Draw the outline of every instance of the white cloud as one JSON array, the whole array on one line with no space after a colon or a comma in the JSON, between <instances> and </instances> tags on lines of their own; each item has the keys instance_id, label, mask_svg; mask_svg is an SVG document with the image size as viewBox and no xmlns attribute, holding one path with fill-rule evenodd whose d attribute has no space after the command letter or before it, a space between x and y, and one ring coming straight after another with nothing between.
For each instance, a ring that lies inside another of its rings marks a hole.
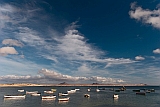
<instances>
[{"instance_id":1,"label":"white cloud","mask_svg":"<svg viewBox=\"0 0 160 107\"><path fill-rule=\"evenodd\" d=\"M106 58L108 59L104 59L107 64L105 67L105 68L109 67L113 65L117 65L124 64L134 63L137 62L129 59L120 58L114 59L116 58Z\"/></svg>"},{"instance_id":2,"label":"white cloud","mask_svg":"<svg viewBox=\"0 0 160 107\"><path fill-rule=\"evenodd\" d=\"M43 69L39 71L39 75L34 76L28 75L19 76L17 75L10 75L0 76L1 83L3 81L11 83L12 82L19 83L20 80L20 82L24 82L41 83L60 83L66 81L64 82L73 83L71 82L76 83L91 83L95 82L102 83L124 83L125 81L121 79L117 79L102 77L98 76L84 77L79 76L79 77L76 76L64 75L60 73L54 72L56 71L52 71L45 69Z\"/></svg>"},{"instance_id":3,"label":"white cloud","mask_svg":"<svg viewBox=\"0 0 160 107\"><path fill-rule=\"evenodd\" d=\"M18 54L18 53L15 49L14 47L3 47L1 48L0 49L0 53L1 55L14 54Z\"/></svg>"},{"instance_id":4,"label":"white cloud","mask_svg":"<svg viewBox=\"0 0 160 107\"><path fill-rule=\"evenodd\" d=\"M153 53L158 54L160 54L160 49L157 49L153 50Z\"/></svg>"},{"instance_id":5,"label":"white cloud","mask_svg":"<svg viewBox=\"0 0 160 107\"><path fill-rule=\"evenodd\" d=\"M24 44L19 41L12 39L6 39L2 41L2 44L12 46L17 46L22 47L23 45Z\"/></svg>"},{"instance_id":6,"label":"white cloud","mask_svg":"<svg viewBox=\"0 0 160 107\"><path fill-rule=\"evenodd\" d=\"M136 55L135 60L144 60L145 58L141 56L137 56Z\"/></svg>"},{"instance_id":7,"label":"white cloud","mask_svg":"<svg viewBox=\"0 0 160 107\"><path fill-rule=\"evenodd\" d=\"M150 24L154 27L156 28L160 28L160 9L158 8L157 10L153 10L153 11L148 9L144 9L141 7L136 5L135 1L134 3L131 3L131 11L129 11L129 13L130 17L135 19L139 21L142 21L143 23Z\"/></svg>"},{"instance_id":8,"label":"white cloud","mask_svg":"<svg viewBox=\"0 0 160 107\"><path fill-rule=\"evenodd\" d=\"M80 77L75 76L75 77L68 75L64 75L60 73L54 72L56 71L52 71L45 69L41 69L43 70L39 71L40 74L44 74L43 75L46 80L47 78L52 80L52 81L56 80L54 81L61 81L76 82L80 82L84 83L83 82L87 83L90 82L90 83L96 81L94 82L107 83L113 83L124 82L123 80L119 81L121 80L118 80L111 78L102 77L98 76L84 77L78 76Z\"/></svg>"}]
</instances>

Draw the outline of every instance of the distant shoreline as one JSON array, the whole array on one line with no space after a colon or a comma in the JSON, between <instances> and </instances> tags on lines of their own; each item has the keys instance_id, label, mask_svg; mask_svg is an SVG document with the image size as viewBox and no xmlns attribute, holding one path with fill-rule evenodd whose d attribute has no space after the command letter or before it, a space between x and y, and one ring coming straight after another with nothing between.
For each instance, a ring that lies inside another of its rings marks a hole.
<instances>
[{"instance_id":1,"label":"distant shoreline","mask_svg":"<svg viewBox=\"0 0 160 107\"><path fill-rule=\"evenodd\" d=\"M0 87L17 87L32 86L149 86L145 84L39 84L25 83L13 83L11 84L0 84Z\"/></svg>"}]
</instances>

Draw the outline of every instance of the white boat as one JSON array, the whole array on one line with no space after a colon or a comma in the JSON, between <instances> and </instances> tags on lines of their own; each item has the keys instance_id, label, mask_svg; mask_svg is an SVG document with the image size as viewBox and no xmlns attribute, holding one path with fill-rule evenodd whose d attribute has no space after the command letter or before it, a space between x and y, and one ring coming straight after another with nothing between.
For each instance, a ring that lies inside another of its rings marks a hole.
<instances>
[{"instance_id":1,"label":"white boat","mask_svg":"<svg viewBox=\"0 0 160 107\"><path fill-rule=\"evenodd\" d=\"M4 95L4 98L25 98L26 95Z\"/></svg>"},{"instance_id":2,"label":"white boat","mask_svg":"<svg viewBox=\"0 0 160 107\"><path fill-rule=\"evenodd\" d=\"M38 93L35 93L31 94L31 96L40 96L42 94Z\"/></svg>"},{"instance_id":3,"label":"white boat","mask_svg":"<svg viewBox=\"0 0 160 107\"><path fill-rule=\"evenodd\" d=\"M24 92L24 90L23 89L19 89L18 92Z\"/></svg>"},{"instance_id":4,"label":"white boat","mask_svg":"<svg viewBox=\"0 0 160 107\"><path fill-rule=\"evenodd\" d=\"M52 96L42 96L42 99L55 99L57 97L54 95Z\"/></svg>"},{"instance_id":5,"label":"white boat","mask_svg":"<svg viewBox=\"0 0 160 107\"><path fill-rule=\"evenodd\" d=\"M46 93L51 94L55 92L51 91L44 91L44 93Z\"/></svg>"},{"instance_id":6,"label":"white boat","mask_svg":"<svg viewBox=\"0 0 160 107\"><path fill-rule=\"evenodd\" d=\"M56 92L57 89L51 89L51 91Z\"/></svg>"},{"instance_id":7,"label":"white boat","mask_svg":"<svg viewBox=\"0 0 160 107\"><path fill-rule=\"evenodd\" d=\"M71 98L69 97L65 97L67 98L58 98L58 101L67 101Z\"/></svg>"},{"instance_id":8,"label":"white boat","mask_svg":"<svg viewBox=\"0 0 160 107\"><path fill-rule=\"evenodd\" d=\"M84 98L85 97L89 98L91 96L88 94L84 94Z\"/></svg>"},{"instance_id":9,"label":"white boat","mask_svg":"<svg viewBox=\"0 0 160 107\"><path fill-rule=\"evenodd\" d=\"M89 88L86 90L90 92L92 90Z\"/></svg>"},{"instance_id":10,"label":"white boat","mask_svg":"<svg viewBox=\"0 0 160 107\"><path fill-rule=\"evenodd\" d=\"M67 93L59 93L59 96L67 96L69 94Z\"/></svg>"},{"instance_id":11,"label":"white boat","mask_svg":"<svg viewBox=\"0 0 160 107\"><path fill-rule=\"evenodd\" d=\"M118 98L120 96L118 94L114 94L113 97L114 98Z\"/></svg>"},{"instance_id":12,"label":"white boat","mask_svg":"<svg viewBox=\"0 0 160 107\"><path fill-rule=\"evenodd\" d=\"M38 93L38 91L26 91L26 94L31 94Z\"/></svg>"},{"instance_id":13,"label":"white boat","mask_svg":"<svg viewBox=\"0 0 160 107\"><path fill-rule=\"evenodd\" d=\"M67 92L68 94L73 93L77 92L75 91L77 90L68 90Z\"/></svg>"},{"instance_id":14,"label":"white boat","mask_svg":"<svg viewBox=\"0 0 160 107\"><path fill-rule=\"evenodd\" d=\"M97 88L96 91L97 92L101 91Z\"/></svg>"},{"instance_id":15,"label":"white boat","mask_svg":"<svg viewBox=\"0 0 160 107\"><path fill-rule=\"evenodd\" d=\"M74 90L78 91L81 90L77 88Z\"/></svg>"}]
</instances>

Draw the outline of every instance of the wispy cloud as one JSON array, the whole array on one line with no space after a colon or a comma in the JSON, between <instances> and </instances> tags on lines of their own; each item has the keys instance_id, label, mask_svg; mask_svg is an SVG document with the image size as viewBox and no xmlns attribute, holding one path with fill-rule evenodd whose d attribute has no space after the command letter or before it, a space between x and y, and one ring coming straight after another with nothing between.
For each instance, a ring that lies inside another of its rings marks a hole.
<instances>
[{"instance_id":1,"label":"wispy cloud","mask_svg":"<svg viewBox=\"0 0 160 107\"><path fill-rule=\"evenodd\" d=\"M88 42L88 38L87 38L82 34L78 31L78 27L77 22L73 22L71 25L67 25L63 26L64 28L63 33L54 29L54 25L50 25L46 24L50 16L42 14L44 11L43 9L38 7L36 4L32 6L27 5L29 4L21 5L23 7L17 7L16 5L8 4L4 4L0 6L0 22L2 26L0 28L1 35L5 35L5 37L0 37L2 41L2 45L9 46L11 47L4 47L0 48L0 54L11 54L18 55L18 53L24 53L25 56L24 59L17 59L21 57L18 57L14 59L11 55L10 57L6 57L5 61L9 61L11 65L10 64L11 69L15 63L18 65L22 64L26 73L29 73L35 75L35 71L39 69L47 67L54 69L60 73L52 71L42 70L40 73L42 77L27 76L27 78L24 76L20 77L15 75L6 76L6 78L2 77L1 80L4 79L9 78L9 80L16 80L20 79L21 81L24 77L24 80L36 78L46 81L54 80L57 81L61 81L65 80L74 82L75 81L84 81L82 80L91 81L97 81L106 83L109 82L124 82L124 80L111 78L109 74L104 77L103 78L103 74L109 73L105 70L109 67L111 68L117 65L125 65L137 62L128 58L112 58L106 57L107 53L94 45ZM16 71L18 68L12 73L14 74L15 72L20 75L24 73L17 73ZM63 75L64 72L69 74L67 75ZM0 61L1 65L4 62ZM4 65L9 66L7 63ZM22 48L16 48L20 46ZM29 69L29 65L32 69ZM87 77L83 76L87 74ZM42 63L39 65L37 64ZM28 67L23 66L25 65Z\"/></svg>"},{"instance_id":2,"label":"wispy cloud","mask_svg":"<svg viewBox=\"0 0 160 107\"><path fill-rule=\"evenodd\" d=\"M160 8L159 8L156 10L143 9L142 7L136 5L138 4L136 2L132 2L134 3L131 3L131 10L129 12L130 17L135 19L139 21L142 21L144 23L149 24L156 28L160 29Z\"/></svg>"}]
</instances>

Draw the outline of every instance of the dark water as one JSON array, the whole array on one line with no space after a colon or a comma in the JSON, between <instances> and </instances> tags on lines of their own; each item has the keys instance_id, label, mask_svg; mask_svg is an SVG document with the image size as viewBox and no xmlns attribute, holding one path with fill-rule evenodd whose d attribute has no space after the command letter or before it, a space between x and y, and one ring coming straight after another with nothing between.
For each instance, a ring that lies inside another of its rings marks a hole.
<instances>
[{"instance_id":1,"label":"dark water","mask_svg":"<svg viewBox=\"0 0 160 107\"><path fill-rule=\"evenodd\" d=\"M141 87L126 87L127 89L126 91L116 92L111 91L108 89L113 88L113 87L99 87L101 90L102 91L98 92L95 91L97 87L3 87L0 88L0 107L65 107L63 106L68 107L160 107L160 87L158 86L143 86ZM50 90L51 88L55 88L58 90L53 94L57 96L57 97L55 100L43 100L42 101L41 96L34 96L26 95L26 98L24 99L4 99L3 96L9 94L11 94L12 95L20 93L16 90L20 89L24 89L26 91L38 91L42 93L42 95L44 94L43 91L46 90ZM70 100L67 102L58 102L58 100L57 100L59 91L64 93L71 89L76 89L74 88L79 88L80 90L75 93L69 94ZM135 92L131 91L134 89L155 89L155 92L148 93L144 96L145 95L136 95ZM119 99L115 99L112 97L114 93L118 94L119 95ZM87 93L90 94L90 98L85 98L83 95ZM86 91L88 90L86 89L91 88L91 91L89 92ZM114 87L118 89L119 87Z\"/></svg>"}]
</instances>

